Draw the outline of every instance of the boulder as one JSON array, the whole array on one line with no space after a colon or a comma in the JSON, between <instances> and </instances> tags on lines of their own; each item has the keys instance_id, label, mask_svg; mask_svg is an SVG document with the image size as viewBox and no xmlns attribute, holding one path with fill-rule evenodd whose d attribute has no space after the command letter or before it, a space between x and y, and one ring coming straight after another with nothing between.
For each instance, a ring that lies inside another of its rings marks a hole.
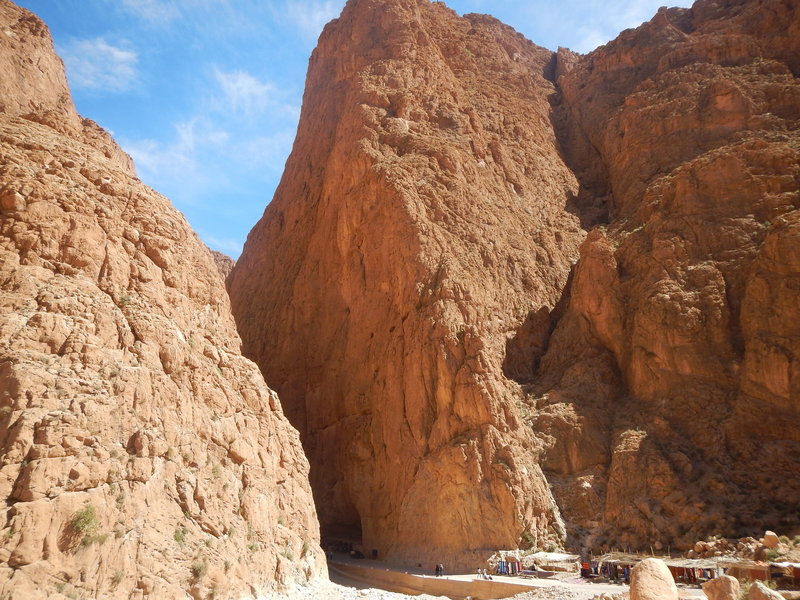
<instances>
[{"instance_id":1,"label":"boulder","mask_svg":"<svg viewBox=\"0 0 800 600\"><path fill-rule=\"evenodd\" d=\"M752 583L748 591L747 598L749 600L784 600L783 596L776 591L769 588L758 580L757 582Z\"/></svg>"},{"instance_id":2,"label":"boulder","mask_svg":"<svg viewBox=\"0 0 800 600\"><path fill-rule=\"evenodd\" d=\"M767 530L762 539L762 544L767 548L771 549L776 547L779 543L779 537L775 532Z\"/></svg>"},{"instance_id":3,"label":"boulder","mask_svg":"<svg viewBox=\"0 0 800 600\"><path fill-rule=\"evenodd\" d=\"M728 575L724 575L706 582L702 586L703 591L709 600L738 600L740 591L740 586L737 579Z\"/></svg>"},{"instance_id":4,"label":"boulder","mask_svg":"<svg viewBox=\"0 0 800 600\"><path fill-rule=\"evenodd\" d=\"M678 591L671 573L662 559L648 558L637 564L631 571L630 600L678 600Z\"/></svg>"}]
</instances>

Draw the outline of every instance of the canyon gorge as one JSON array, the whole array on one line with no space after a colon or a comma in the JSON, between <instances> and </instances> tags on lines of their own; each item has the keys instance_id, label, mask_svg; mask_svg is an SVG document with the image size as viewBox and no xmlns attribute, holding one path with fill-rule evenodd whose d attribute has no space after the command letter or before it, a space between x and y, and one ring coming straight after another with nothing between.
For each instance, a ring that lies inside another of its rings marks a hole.
<instances>
[{"instance_id":1,"label":"canyon gorge","mask_svg":"<svg viewBox=\"0 0 800 600\"><path fill-rule=\"evenodd\" d=\"M441 3L412 0L350 0L340 18L327 26L312 57L297 140L280 186L228 281L245 353L257 362L304 440L323 533L362 540L365 546L410 563L442 557L457 565L493 547L644 547L653 543L685 548L708 533L753 534L755 523L790 530L798 528L798 274L798 12L793 2L699 2L691 9L660 9L652 20L587 55L539 48L505 25L483 14L460 17Z\"/></svg>"},{"instance_id":2,"label":"canyon gorge","mask_svg":"<svg viewBox=\"0 0 800 600\"><path fill-rule=\"evenodd\" d=\"M206 248L171 202L139 181L132 161L102 128L77 114L47 27L32 13L0 0L0 306L0 494L6 503L0 538L0 597L245 598L327 578L321 540L345 540L400 565L443 563L470 571L496 549L688 548L706 535L760 535L765 528L800 535L800 4L790 0L700 0L691 8L663 8L648 22L587 54L541 48L490 15L460 15L430 0L348 0L341 16L326 25L310 60L297 136L279 187L236 262Z\"/></svg>"}]
</instances>

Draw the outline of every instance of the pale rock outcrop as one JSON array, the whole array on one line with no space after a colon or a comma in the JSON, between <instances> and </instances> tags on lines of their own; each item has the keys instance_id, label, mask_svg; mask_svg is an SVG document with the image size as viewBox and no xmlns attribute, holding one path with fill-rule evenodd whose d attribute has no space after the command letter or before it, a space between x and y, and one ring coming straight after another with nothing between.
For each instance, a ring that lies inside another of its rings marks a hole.
<instances>
[{"instance_id":1,"label":"pale rock outcrop","mask_svg":"<svg viewBox=\"0 0 800 600\"><path fill-rule=\"evenodd\" d=\"M673 578L667 566L664 561L656 558L647 558L634 566L631 571L630 592L630 600L678 600L678 591Z\"/></svg>"},{"instance_id":2,"label":"pale rock outcrop","mask_svg":"<svg viewBox=\"0 0 800 600\"><path fill-rule=\"evenodd\" d=\"M230 257L225 254L215 250L211 250L212 257L219 273L224 283L227 279L232 270L235 265L235 261Z\"/></svg>"},{"instance_id":3,"label":"pale rock outcrop","mask_svg":"<svg viewBox=\"0 0 800 600\"><path fill-rule=\"evenodd\" d=\"M740 588L739 581L735 578L728 575L723 575L703 583L702 588L708 600L739 600Z\"/></svg>"},{"instance_id":4,"label":"pale rock outcrop","mask_svg":"<svg viewBox=\"0 0 800 600\"><path fill-rule=\"evenodd\" d=\"M775 548L779 543L779 539L778 535L774 532L770 531L766 531L762 539L762 544L767 548Z\"/></svg>"},{"instance_id":5,"label":"pale rock outcrop","mask_svg":"<svg viewBox=\"0 0 800 600\"><path fill-rule=\"evenodd\" d=\"M135 178L129 161L104 132L78 118L70 101L61 64L53 52L47 28L33 14L0 0L0 56L3 109L0 113L0 453L0 595L4 598L129 598L242 597L323 576L324 558L318 544L318 528L307 478L308 466L295 431L283 416L277 396L265 384L256 366L243 357L224 287L209 252L170 203Z\"/></svg>"}]
</instances>

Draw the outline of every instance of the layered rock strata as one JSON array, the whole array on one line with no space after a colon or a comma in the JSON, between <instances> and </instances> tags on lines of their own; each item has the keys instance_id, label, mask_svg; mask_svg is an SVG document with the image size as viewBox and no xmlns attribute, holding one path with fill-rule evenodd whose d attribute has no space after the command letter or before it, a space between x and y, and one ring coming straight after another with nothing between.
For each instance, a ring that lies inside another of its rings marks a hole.
<instances>
[{"instance_id":1,"label":"layered rock strata","mask_svg":"<svg viewBox=\"0 0 800 600\"><path fill-rule=\"evenodd\" d=\"M69 96L63 70L44 24L29 12L0 0L0 54L2 102L0 121L0 496L5 500L0 533L0 596L7 598L186 598L238 598L319 576L324 561L318 543L318 527L307 478L308 466L297 437L255 365L243 357L224 286L209 252L170 203L136 179L130 160L99 127L77 116Z\"/></svg>"},{"instance_id":2,"label":"layered rock strata","mask_svg":"<svg viewBox=\"0 0 800 600\"><path fill-rule=\"evenodd\" d=\"M312 465L311 477L324 534L363 541L364 548L404 562L474 566L473 559L497 548L559 545L563 536L560 519L539 466L537 441L519 417L520 387L503 375L508 339L556 305L584 235L580 222L602 213L602 201L587 205L574 175L562 160L552 123L553 55L489 16L459 17L442 4L418 0L350 0L339 18L326 27L311 58L297 140L276 195L252 233L228 282L246 354L256 360L299 430ZM512 371L532 354L521 333L506 367Z\"/></svg>"}]
</instances>

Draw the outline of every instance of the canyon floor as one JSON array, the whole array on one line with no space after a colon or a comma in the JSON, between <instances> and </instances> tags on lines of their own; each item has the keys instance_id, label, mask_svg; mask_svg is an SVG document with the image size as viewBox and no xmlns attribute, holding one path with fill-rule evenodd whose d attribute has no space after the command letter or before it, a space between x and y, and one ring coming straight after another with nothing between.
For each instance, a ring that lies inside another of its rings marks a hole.
<instances>
[{"instance_id":1,"label":"canyon floor","mask_svg":"<svg viewBox=\"0 0 800 600\"><path fill-rule=\"evenodd\" d=\"M375 571L394 570L415 575L422 578L433 576L388 564L383 562L366 564L362 561L353 562L340 558L341 562L333 561L329 563L329 573L331 581L318 580L306 586L296 586L285 594L266 597L262 600L327 600L391 600L414 599L418 600L445 599L459 596L458 589L453 589L448 597L426 594L410 595L378 589L376 580L370 580L368 572L374 569ZM495 581L536 587L536 590L526 590L508 598L515 600L589 600L602 594L618 597L629 592L629 586L620 584L604 583L591 583L565 573L563 577L545 580L505 576L494 576ZM361 562L365 568L363 577L351 578L337 568L337 564L357 564ZM699 588L682 587L679 591L681 600L705 597ZM472 573L456 573L443 578L455 583L472 581L476 576Z\"/></svg>"}]
</instances>

